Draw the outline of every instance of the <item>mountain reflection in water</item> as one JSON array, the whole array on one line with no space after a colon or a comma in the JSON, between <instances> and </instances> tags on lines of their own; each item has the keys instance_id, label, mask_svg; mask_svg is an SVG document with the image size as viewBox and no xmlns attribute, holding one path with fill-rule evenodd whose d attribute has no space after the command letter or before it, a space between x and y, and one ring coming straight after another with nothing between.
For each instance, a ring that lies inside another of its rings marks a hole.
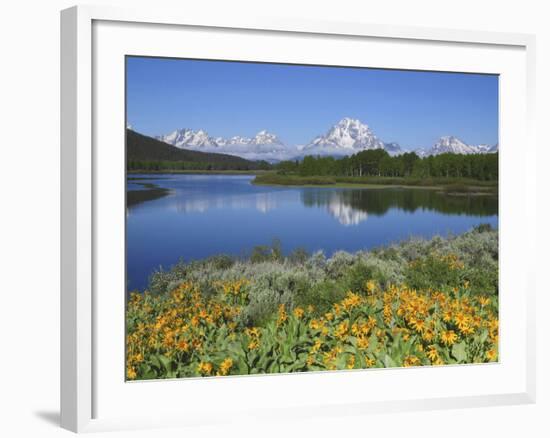
<instances>
[{"instance_id":1,"label":"mountain reflection in water","mask_svg":"<svg viewBox=\"0 0 550 438\"><path fill-rule=\"evenodd\" d=\"M430 238L437 234L461 233L481 223L488 223L498 228L498 198L494 196L470 194L450 195L438 190L393 188L375 189L258 186L251 184L252 175L184 175L140 176L134 175L128 179L126 228L127 240L127 280L129 289L146 287L149 275L161 266L166 269L182 258L187 261L200 259L219 254L246 256L255 246L269 244L276 238L280 240L285 254L301 247L311 253L322 249L328 257L337 250L356 251L393 243L413 236Z\"/></svg>"}]
</instances>

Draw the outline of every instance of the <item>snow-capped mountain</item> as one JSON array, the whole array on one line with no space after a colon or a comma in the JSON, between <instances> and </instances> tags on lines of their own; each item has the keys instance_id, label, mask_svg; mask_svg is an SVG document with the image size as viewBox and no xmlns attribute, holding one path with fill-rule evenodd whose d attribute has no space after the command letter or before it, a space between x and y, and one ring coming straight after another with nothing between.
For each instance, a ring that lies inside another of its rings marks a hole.
<instances>
[{"instance_id":1,"label":"snow-capped mountain","mask_svg":"<svg viewBox=\"0 0 550 438\"><path fill-rule=\"evenodd\" d=\"M493 153L498 151L498 144L491 146L486 144L476 145L468 145L455 136L443 136L428 150L421 148L414 151L421 157L433 155L439 155L444 153L465 154L470 154Z\"/></svg>"},{"instance_id":2,"label":"snow-capped mountain","mask_svg":"<svg viewBox=\"0 0 550 438\"><path fill-rule=\"evenodd\" d=\"M288 148L276 135L265 130L258 132L254 137L234 136L229 138L209 136L207 132L203 130L196 130L182 128L165 135L157 136L157 139L180 148L230 154L253 160L259 160L261 159L270 161L284 159L288 154L295 155L295 148Z\"/></svg>"},{"instance_id":3,"label":"snow-capped mountain","mask_svg":"<svg viewBox=\"0 0 550 438\"><path fill-rule=\"evenodd\" d=\"M202 130L195 131L190 129L185 128L176 130L166 135L157 136L157 139L177 147L180 148L185 148L192 149L209 147L213 146L217 146L214 139L209 136L206 131Z\"/></svg>"},{"instance_id":4,"label":"snow-capped mountain","mask_svg":"<svg viewBox=\"0 0 550 438\"><path fill-rule=\"evenodd\" d=\"M251 140L251 144L262 145L270 144L275 145L284 146L284 145L279 138L275 135L265 130L261 130L263 131L258 132L255 137Z\"/></svg>"},{"instance_id":5,"label":"snow-capped mountain","mask_svg":"<svg viewBox=\"0 0 550 438\"><path fill-rule=\"evenodd\" d=\"M157 139L183 149L187 149L230 154L253 160L264 160L272 162L288 159L302 158L307 155L333 156L338 157L354 154L364 150L384 149L391 155L398 155L406 152L398 143L392 142L387 143L378 138L367 125L356 119L345 117L333 126L323 135L319 135L305 145L295 146L285 145L278 136L265 130L259 131L254 137L234 136L229 138L221 137L212 137L204 130L178 129L166 135L156 136ZM419 148L412 150L422 157L447 153L464 154L493 153L498 151L498 143L492 146L487 144L477 145L468 145L455 136L443 136L430 148Z\"/></svg>"},{"instance_id":6,"label":"snow-capped mountain","mask_svg":"<svg viewBox=\"0 0 550 438\"><path fill-rule=\"evenodd\" d=\"M452 136L443 136L435 143L430 152L430 155L436 155L444 153L467 154L472 154L477 152L477 148L466 144L456 137Z\"/></svg>"},{"instance_id":7,"label":"snow-capped mountain","mask_svg":"<svg viewBox=\"0 0 550 438\"><path fill-rule=\"evenodd\" d=\"M486 144L480 145L478 147L480 153L493 153L498 152L498 143L496 144L491 146Z\"/></svg>"},{"instance_id":8,"label":"snow-capped mountain","mask_svg":"<svg viewBox=\"0 0 550 438\"><path fill-rule=\"evenodd\" d=\"M209 136L207 132L201 129L196 131L188 128L182 128L174 131L168 134L155 137L157 139L180 148L190 148L188 149L199 148L224 147L234 145L264 145L285 146L282 142L276 135L264 130L258 132L254 138L235 136L230 138L216 137L216 138Z\"/></svg>"},{"instance_id":9,"label":"snow-capped mountain","mask_svg":"<svg viewBox=\"0 0 550 438\"><path fill-rule=\"evenodd\" d=\"M309 143L301 148L302 154L335 155L350 155L364 150L373 149L385 149L391 154L398 154L401 150L400 146L396 143L390 143L386 144L373 133L369 126L356 119L346 117L330 128L325 135L318 136Z\"/></svg>"}]
</instances>

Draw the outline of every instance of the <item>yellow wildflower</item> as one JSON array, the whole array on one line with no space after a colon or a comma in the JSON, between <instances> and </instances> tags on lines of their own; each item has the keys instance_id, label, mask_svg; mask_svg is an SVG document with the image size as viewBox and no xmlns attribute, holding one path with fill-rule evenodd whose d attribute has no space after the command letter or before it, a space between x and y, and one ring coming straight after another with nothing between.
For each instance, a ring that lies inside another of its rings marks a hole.
<instances>
[{"instance_id":1,"label":"yellow wildflower","mask_svg":"<svg viewBox=\"0 0 550 438\"><path fill-rule=\"evenodd\" d=\"M342 307L347 311L348 311L358 306L361 302L361 298L359 295L354 293L350 291L348 291L348 292L345 299L341 302Z\"/></svg>"},{"instance_id":2,"label":"yellow wildflower","mask_svg":"<svg viewBox=\"0 0 550 438\"><path fill-rule=\"evenodd\" d=\"M277 327L283 324L287 319L287 315L284 304L280 304L278 311Z\"/></svg>"},{"instance_id":3,"label":"yellow wildflower","mask_svg":"<svg viewBox=\"0 0 550 438\"><path fill-rule=\"evenodd\" d=\"M346 321L342 321L337 327L334 333L334 334L338 339L342 340L346 337L348 330L348 322Z\"/></svg>"},{"instance_id":4,"label":"yellow wildflower","mask_svg":"<svg viewBox=\"0 0 550 438\"><path fill-rule=\"evenodd\" d=\"M373 294L376 290L376 284L374 280L368 280L365 284L365 288L368 294Z\"/></svg>"},{"instance_id":5,"label":"yellow wildflower","mask_svg":"<svg viewBox=\"0 0 550 438\"><path fill-rule=\"evenodd\" d=\"M479 304L483 307L487 306L490 302L490 298L485 296L481 296L477 298L479 299L478 300Z\"/></svg>"},{"instance_id":6,"label":"yellow wildflower","mask_svg":"<svg viewBox=\"0 0 550 438\"><path fill-rule=\"evenodd\" d=\"M176 346L178 350L185 352L189 350L189 344L188 342L184 340L180 340L177 344L177 346Z\"/></svg>"},{"instance_id":7,"label":"yellow wildflower","mask_svg":"<svg viewBox=\"0 0 550 438\"><path fill-rule=\"evenodd\" d=\"M135 379L137 376L137 374L134 368L132 367L128 367L126 375L127 374L127 379L131 380Z\"/></svg>"},{"instance_id":8,"label":"yellow wildflower","mask_svg":"<svg viewBox=\"0 0 550 438\"><path fill-rule=\"evenodd\" d=\"M415 329L417 332L422 333L425 329L425 321L421 319L414 318L410 318L409 323L413 329Z\"/></svg>"},{"instance_id":9,"label":"yellow wildflower","mask_svg":"<svg viewBox=\"0 0 550 438\"><path fill-rule=\"evenodd\" d=\"M403 366L408 367L412 366L416 366L420 365L420 359L417 357L413 355L410 355L406 357L403 362Z\"/></svg>"},{"instance_id":10,"label":"yellow wildflower","mask_svg":"<svg viewBox=\"0 0 550 438\"><path fill-rule=\"evenodd\" d=\"M312 319L309 324L310 329L314 330L318 330L322 328L323 324L322 321L316 319Z\"/></svg>"},{"instance_id":11,"label":"yellow wildflower","mask_svg":"<svg viewBox=\"0 0 550 438\"><path fill-rule=\"evenodd\" d=\"M454 321L457 326L461 331L466 328L470 326L471 319L468 315L462 312L458 312L454 317Z\"/></svg>"},{"instance_id":12,"label":"yellow wildflower","mask_svg":"<svg viewBox=\"0 0 550 438\"><path fill-rule=\"evenodd\" d=\"M371 316L368 317L367 325L371 330L374 329L375 326L376 328L377 322L376 318L371 315Z\"/></svg>"},{"instance_id":13,"label":"yellow wildflower","mask_svg":"<svg viewBox=\"0 0 550 438\"><path fill-rule=\"evenodd\" d=\"M457 341L458 337L454 331L452 330L448 330L450 331L444 331L441 335L441 339L443 343L449 346L454 344Z\"/></svg>"},{"instance_id":14,"label":"yellow wildflower","mask_svg":"<svg viewBox=\"0 0 550 438\"><path fill-rule=\"evenodd\" d=\"M369 346L369 339L366 337L362 336L358 338L357 339L357 347L362 350L364 350L368 348Z\"/></svg>"},{"instance_id":15,"label":"yellow wildflower","mask_svg":"<svg viewBox=\"0 0 550 438\"><path fill-rule=\"evenodd\" d=\"M200 362L197 368L197 372L202 375L210 375L212 371L212 364L208 362Z\"/></svg>"},{"instance_id":16,"label":"yellow wildflower","mask_svg":"<svg viewBox=\"0 0 550 438\"><path fill-rule=\"evenodd\" d=\"M486 358L490 361L495 361L497 357L497 352L495 348L492 348L486 352Z\"/></svg>"},{"instance_id":17,"label":"yellow wildflower","mask_svg":"<svg viewBox=\"0 0 550 438\"><path fill-rule=\"evenodd\" d=\"M218 372L218 375L224 376L228 374L229 371L233 365L233 361L232 359L228 357L229 358L224 359L220 365Z\"/></svg>"},{"instance_id":18,"label":"yellow wildflower","mask_svg":"<svg viewBox=\"0 0 550 438\"><path fill-rule=\"evenodd\" d=\"M439 357L438 351L434 345L430 345L432 346L429 346L427 351L426 354L430 361L435 362Z\"/></svg>"},{"instance_id":19,"label":"yellow wildflower","mask_svg":"<svg viewBox=\"0 0 550 438\"><path fill-rule=\"evenodd\" d=\"M320 350L322 344L321 340L317 339L316 340L314 344L311 349L311 352L314 353Z\"/></svg>"},{"instance_id":20,"label":"yellow wildflower","mask_svg":"<svg viewBox=\"0 0 550 438\"><path fill-rule=\"evenodd\" d=\"M430 342L434 339L435 335L435 334L432 330L428 329L423 332L422 335L423 340Z\"/></svg>"}]
</instances>

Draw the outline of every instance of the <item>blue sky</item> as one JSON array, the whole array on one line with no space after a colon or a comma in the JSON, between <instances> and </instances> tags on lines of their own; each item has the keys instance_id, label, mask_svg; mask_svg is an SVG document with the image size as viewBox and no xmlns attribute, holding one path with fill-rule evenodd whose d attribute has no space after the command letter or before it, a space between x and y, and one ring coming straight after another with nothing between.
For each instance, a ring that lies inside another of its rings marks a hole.
<instances>
[{"instance_id":1,"label":"blue sky","mask_svg":"<svg viewBox=\"0 0 550 438\"><path fill-rule=\"evenodd\" d=\"M307 66L133 57L127 59L127 119L136 131L149 135L167 134L177 128L205 129L211 136L231 137L235 135L252 136L262 129L275 133L288 145L306 144L319 134L323 134L334 124L344 117L356 118L367 124L379 138L386 142L395 141L405 148L429 147L442 135L455 135L469 144L495 144L498 140L498 76L489 75Z\"/></svg>"}]
</instances>

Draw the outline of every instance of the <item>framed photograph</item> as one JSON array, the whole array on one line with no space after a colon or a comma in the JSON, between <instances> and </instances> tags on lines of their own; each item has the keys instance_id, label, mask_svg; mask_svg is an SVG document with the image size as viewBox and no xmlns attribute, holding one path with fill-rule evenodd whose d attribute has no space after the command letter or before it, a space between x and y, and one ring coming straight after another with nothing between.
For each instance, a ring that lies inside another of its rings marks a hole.
<instances>
[{"instance_id":1,"label":"framed photograph","mask_svg":"<svg viewBox=\"0 0 550 438\"><path fill-rule=\"evenodd\" d=\"M534 38L528 35L274 19L197 17L171 12L76 7L62 11L62 329L62 426L73 431L85 431L214 423L250 418L293 417L534 402L534 266L530 261L535 238L535 146L532 134Z\"/></svg>"}]
</instances>

